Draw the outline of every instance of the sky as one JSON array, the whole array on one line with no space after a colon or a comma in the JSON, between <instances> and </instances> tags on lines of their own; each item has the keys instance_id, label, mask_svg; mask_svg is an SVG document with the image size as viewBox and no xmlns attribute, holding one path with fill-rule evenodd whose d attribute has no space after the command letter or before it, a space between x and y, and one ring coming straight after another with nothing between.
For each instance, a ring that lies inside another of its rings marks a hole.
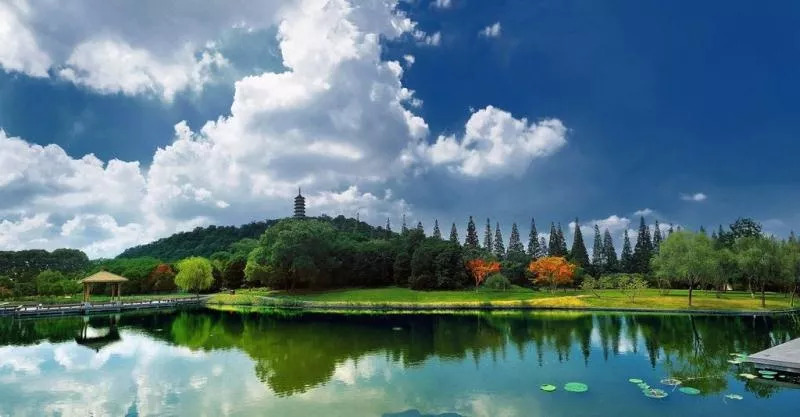
<instances>
[{"instance_id":1,"label":"sky","mask_svg":"<svg viewBox=\"0 0 800 417\"><path fill-rule=\"evenodd\" d=\"M640 217L693 230L726 225L743 216L761 221L766 232L782 236L800 228L800 182L798 128L800 124L800 4L791 1L749 2L538 0L309 0L106 1L0 0L0 250L80 248L94 258L114 256L126 248L198 226L240 224L290 215L298 186L307 198L308 214L357 216L375 225L422 222L429 232L436 218L445 231L455 221L463 238L467 217L500 224L507 239L512 222L527 236L531 217L545 234L553 221L573 230L576 217L585 234L596 224L619 240L626 229L636 229Z\"/></svg>"}]
</instances>

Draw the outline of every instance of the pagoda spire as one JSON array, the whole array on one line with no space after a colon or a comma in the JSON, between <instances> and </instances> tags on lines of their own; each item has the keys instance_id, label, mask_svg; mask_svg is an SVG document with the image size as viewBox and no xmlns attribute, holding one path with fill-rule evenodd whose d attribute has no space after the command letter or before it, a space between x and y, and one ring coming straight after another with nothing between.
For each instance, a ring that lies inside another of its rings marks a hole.
<instances>
[{"instance_id":1,"label":"pagoda spire","mask_svg":"<svg viewBox=\"0 0 800 417\"><path fill-rule=\"evenodd\" d=\"M305 199L302 195L300 186L298 189L298 194L294 200L294 218L305 218Z\"/></svg>"}]
</instances>

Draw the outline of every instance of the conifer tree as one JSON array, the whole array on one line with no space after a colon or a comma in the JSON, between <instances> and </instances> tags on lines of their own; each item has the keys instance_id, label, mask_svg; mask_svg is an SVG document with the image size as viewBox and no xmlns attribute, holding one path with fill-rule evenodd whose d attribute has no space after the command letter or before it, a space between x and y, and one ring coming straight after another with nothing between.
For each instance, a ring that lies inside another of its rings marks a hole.
<instances>
[{"instance_id":1,"label":"conifer tree","mask_svg":"<svg viewBox=\"0 0 800 417\"><path fill-rule=\"evenodd\" d=\"M618 263L617 254L614 246L613 239L608 229L605 228L603 238L603 253L604 269L601 273L613 273L617 271L618 267Z\"/></svg>"},{"instance_id":2,"label":"conifer tree","mask_svg":"<svg viewBox=\"0 0 800 417\"><path fill-rule=\"evenodd\" d=\"M648 272L650 268L650 261L652 257L652 242L649 230L642 215L640 218L640 224L633 255L633 260L634 264L631 272L644 273Z\"/></svg>"},{"instance_id":3,"label":"conifer tree","mask_svg":"<svg viewBox=\"0 0 800 417\"><path fill-rule=\"evenodd\" d=\"M405 235L406 234L408 233L408 229L407 227L405 214L403 214L402 217L401 234Z\"/></svg>"},{"instance_id":4,"label":"conifer tree","mask_svg":"<svg viewBox=\"0 0 800 417\"><path fill-rule=\"evenodd\" d=\"M658 221L659 220L655 220L653 236L653 254L657 253L659 250L661 243L663 240L662 235L660 229L660 225Z\"/></svg>"},{"instance_id":5,"label":"conifer tree","mask_svg":"<svg viewBox=\"0 0 800 417\"><path fill-rule=\"evenodd\" d=\"M566 241L560 221L557 226L558 241L559 247L558 251L559 255L557 256L568 257L569 253L567 249Z\"/></svg>"},{"instance_id":6,"label":"conifer tree","mask_svg":"<svg viewBox=\"0 0 800 417\"><path fill-rule=\"evenodd\" d=\"M489 252L491 252L494 250L492 238L492 232L489 218L486 219L486 224L484 234L484 249Z\"/></svg>"},{"instance_id":7,"label":"conifer tree","mask_svg":"<svg viewBox=\"0 0 800 417\"><path fill-rule=\"evenodd\" d=\"M525 255L525 250L524 246L521 241L518 229L516 223L512 223L512 227L508 247L508 255Z\"/></svg>"},{"instance_id":8,"label":"conifer tree","mask_svg":"<svg viewBox=\"0 0 800 417\"><path fill-rule=\"evenodd\" d=\"M699 233L704 234L702 235L707 235L707 233L704 227L704 226L701 225L699 229Z\"/></svg>"},{"instance_id":9,"label":"conifer tree","mask_svg":"<svg viewBox=\"0 0 800 417\"><path fill-rule=\"evenodd\" d=\"M788 242L793 244L798 242L798 240L793 230L791 230L788 237Z\"/></svg>"},{"instance_id":10,"label":"conifer tree","mask_svg":"<svg viewBox=\"0 0 800 417\"><path fill-rule=\"evenodd\" d=\"M442 238L441 232L438 223L438 219L435 219L435 221L433 231L433 237L437 239L441 240Z\"/></svg>"},{"instance_id":11,"label":"conifer tree","mask_svg":"<svg viewBox=\"0 0 800 417\"><path fill-rule=\"evenodd\" d=\"M559 256L559 248L560 246L558 242L558 234L554 223L551 222L551 226L548 246L549 250L548 251L548 256Z\"/></svg>"},{"instance_id":12,"label":"conifer tree","mask_svg":"<svg viewBox=\"0 0 800 417\"><path fill-rule=\"evenodd\" d=\"M455 222L453 222L451 228L449 239L450 243L460 244L457 229Z\"/></svg>"},{"instance_id":13,"label":"conifer tree","mask_svg":"<svg viewBox=\"0 0 800 417\"><path fill-rule=\"evenodd\" d=\"M671 223L670 225L667 232L667 236L671 235L673 232L674 231L673 226Z\"/></svg>"},{"instance_id":14,"label":"conifer tree","mask_svg":"<svg viewBox=\"0 0 800 417\"><path fill-rule=\"evenodd\" d=\"M528 256L532 259L538 258L540 251L538 234L537 232L534 218L532 218L529 236L529 240L528 244L527 251Z\"/></svg>"},{"instance_id":15,"label":"conifer tree","mask_svg":"<svg viewBox=\"0 0 800 417\"><path fill-rule=\"evenodd\" d=\"M502 234L499 226L499 222L497 222L496 225L494 240L494 250L493 252L495 256L502 259L505 255L505 247L503 241Z\"/></svg>"},{"instance_id":16,"label":"conifer tree","mask_svg":"<svg viewBox=\"0 0 800 417\"><path fill-rule=\"evenodd\" d=\"M417 231L421 232L424 236L424 229L423 225L421 221L419 221L416 227Z\"/></svg>"},{"instance_id":17,"label":"conifer tree","mask_svg":"<svg viewBox=\"0 0 800 417\"><path fill-rule=\"evenodd\" d=\"M576 265L581 267L585 267L590 264L588 254L583 240L582 233L578 219L577 217L575 220L575 229L572 247L569 256L571 262Z\"/></svg>"},{"instance_id":18,"label":"conifer tree","mask_svg":"<svg viewBox=\"0 0 800 417\"><path fill-rule=\"evenodd\" d=\"M467 234L464 246L470 249L479 249L479 242L474 221L470 215L467 227Z\"/></svg>"},{"instance_id":19,"label":"conifer tree","mask_svg":"<svg viewBox=\"0 0 800 417\"><path fill-rule=\"evenodd\" d=\"M594 230L593 249L591 265L595 276L599 276L603 271L605 267L604 256L604 251L602 238L599 227L596 223L594 226Z\"/></svg>"},{"instance_id":20,"label":"conifer tree","mask_svg":"<svg viewBox=\"0 0 800 417\"><path fill-rule=\"evenodd\" d=\"M628 273L634 272L633 254L629 237L627 228L624 233L623 247L620 259L621 272Z\"/></svg>"},{"instance_id":21,"label":"conifer tree","mask_svg":"<svg viewBox=\"0 0 800 417\"><path fill-rule=\"evenodd\" d=\"M536 255L537 258L548 256L549 252L547 242L545 238L544 237L540 237L539 244L539 251Z\"/></svg>"},{"instance_id":22,"label":"conifer tree","mask_svg":"<svg viewBox=\"0 0 800 417\"><path fill-rule=\"evenodd\" d=\"M390 239L392 236L392 232L391 227L390 220L387 216L386 225L386 239Z\"/></svg>"}]
</instances>

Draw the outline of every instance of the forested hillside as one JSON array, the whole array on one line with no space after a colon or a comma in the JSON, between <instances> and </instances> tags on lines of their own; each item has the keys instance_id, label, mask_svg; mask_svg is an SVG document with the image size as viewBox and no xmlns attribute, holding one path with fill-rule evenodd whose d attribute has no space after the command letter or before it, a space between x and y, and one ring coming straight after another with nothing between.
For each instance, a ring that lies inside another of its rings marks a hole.
<instances>
[{"instance_id":1,"label":"forested hillside","mask_svg":"<svg viewBox=\"0 0 800 417\"><path fill-rule=\"evenodd\" d=\"M172 262L192 256L210 257L213 253L226 250L233 243L246 238L258 239L268 227L275 224L278 220L268 220L264 222L254 222L239 226L218 226L198 227L191 231L177 233L150 243L129 248L120 254L117 258L127 258L150 257L166 262Z\"/></svg>"}]
</instances>

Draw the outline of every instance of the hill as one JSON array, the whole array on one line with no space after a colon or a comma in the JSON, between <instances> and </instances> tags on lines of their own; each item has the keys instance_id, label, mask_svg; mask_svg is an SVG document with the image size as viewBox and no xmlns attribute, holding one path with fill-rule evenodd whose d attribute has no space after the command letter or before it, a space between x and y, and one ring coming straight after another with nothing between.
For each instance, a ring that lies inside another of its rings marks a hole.
<instances>
[{"instance_id":1,"label":"hill","mask_svg":"<svg viewBox=\"0 0 800 417\"><path fill-rule=\"evenodd\" d=\"M116 257L119 258L127 258L150 257L166 262L174 262L192 256L210 257L213 253L228 250L231 244L246 238L257 239L262 235L267 228L281 220L268 220L260 222L254 222L239 226L216 226L198 227L191 231L177 233L150 243L129 248ZM385 237L385 229L381 227L374 227L366 223L340 215L334 218L324 215L316 219L329 222L338 230L356 233L365 239Z\"/></svg>"}]
</instances>

